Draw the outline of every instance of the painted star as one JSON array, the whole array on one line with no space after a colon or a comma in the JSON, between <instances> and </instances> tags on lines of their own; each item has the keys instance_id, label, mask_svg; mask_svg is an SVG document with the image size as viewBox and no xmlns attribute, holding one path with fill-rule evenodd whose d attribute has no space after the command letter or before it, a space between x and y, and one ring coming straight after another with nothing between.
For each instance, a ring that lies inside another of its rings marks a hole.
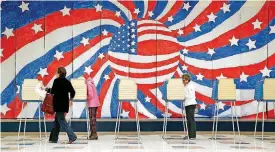
<instances>
[{"instance_id":1,"label":"painted star","mask_svg":"<svg viewBox=\"0 0 275 152\"><path fill-rule=\"evenodd\" d=\"M89 40L90 39L83 37L81 41L81 42L84 46L89 45Z\"/></svg>"},{"instance_id":2,"label":"painted star","mask_svg":"<svg viewBox=\"0 0 275 152\"><path fill-rule=\"evenodd\" d=\"M5 27L5 31L1 33L5 35L6 35L7 39L12 36L14 36L13 32L13 28L9 29L10 28Z\"/></svg>"},{"instance_id":3,"label":"painted star","mask_svg":"<svg viewBox=\"0 0 275 152\"><path fill-rule=\"evenodd\" d=\"M92 71L93 73L93 71L90 66L86 67L85 65L85 71L84 72L88 74L89 76Z\"/></svg>"},{"instance_id":4,"label":"painted star","mask_svg":"<svg viewBox=\"0 0 275 152\"><path fill-rule=\"evenodd\" d=\"M39 33L37 32L43 31L41 27L42 25L43 24L38 24L38 25L34 23L34 26L31 28L33 29L35 33Z\"/></svg>"},{"instance_id":5,"label":"painted star","mask_svg":"<svg viewBox=\"0 0 275 152\"><path fill-rule=\"evenodd\" d=\"M197 76L196 74L197 80L201 80L202 81L204 76L202 75L201 74L200 72Z\"/></svg>"},{"instance_id":6,"label":"painted star","mask_svg":"<svg viewBox=\"0 0 275 152\"><path fill-rule=\"evenodd\" d=\"M249 51L250 50L254 48L256 48L256 44L255 46L256 40L254 40L254 41L249 38L248 44L247 42L246 45L247 46L249 47Z\"/></svg>"},{"instance_id":7,"label":"painted star","mask_svg":"<svg viewBox=\"0 0 275 152\"><path fill-rule=\"evenodd\" d=\"M222 72L221 75L215 78L219 79L218 80L222 79L226 79L228 77L223 76Z\"/></svg>"},{"instance_id":8,"label":"painted star","mask_svg":"<svg viewBox=\"0 0 275 152\"><path fill-rule=\"evenodd\" d=\"M103 53L99 53L101 54L98 56L101 60L102 59L105 57Z\"/></svg>"},{"instance_id":9,"label":"painted star","mask_svg":"<svg viewBox=\"0 0 275 152\"><path fill-rule=\"evenodd\" d=\"M211 56L215 53L214 49L212 49L208 48L208 53L206 53L211 55Z\"/></svg>"},{"instance_id":10,"label":"painted star","mask_svg":"<svg viewBox=\"0 0 275 152\"><path fill-rule=\"evenodd\" d=\"M188 54L188 52L189 50L185 48L182 50L183 54Z\"/></svg>"},{"instance_id":11,"label":"painted star","mask_svg":"<svg viewBox=\"0 0 275 152\"><path fill-rule=\"evenodd\" d=\"M235 45L238 46L238 43L239 39L236 39L233 35L232 39L229 40L231 44L231 46Z\"/></svg>"},{"instance_id":12,"label":"painted star","mask_svg":"<svg viewBox=\"0 0 275 152\"><path fill-rule=\"evenodd\" d=\"M265 68L259 71L262 73L262 77L267 77L265 76L270 77L270 72L273 70L269 70L265 65Z\"/></svg>"},{"instance_id":13,"label":"painted star","mask_svg":"<svg viewBox=\"0 0 275 152\"><path fill-rule=\"evenodd\" d=\"M190 7L189 2L185 3L184 2L183 10L184 8L187 12L191 6Z\"/></svg>"},{"instance_id":14,"label":"painted star","mask_svg":"<svg viewBox=\"0 0 275 152\"><path fill-rule=\"evenodd\" d=\"M172 22L173 20L173 16L169 16L171 17L168 17L168 21Z\"/></svg>"},{"instance_id":15,"label":"painted star","mask_svg":"<svg viewBox=\"0 0 275 152\"><path fill-rule=\"evenodd\" d=\"M121 13L121 11L116 11L115 16L120 17Z\"/></svg>"},{"instance_id":16,"label":"painted star","mask_svg":"<svg viewBox=\"0 0 275 152\"><path fill-rule=\"evenodd\" d=\"M139 8L138 8L134 10L134 13L138 15L140 12Z\"/></svg>"},{"instance_id":17,"label":"painted star","mask_svg":"<svg viewBox=\"0 0 275 152\"><path fill-rule=\"evenodd\" d=\"M207 15L208 19L208 22L215 22L216 17L217 18L216 14L215 16L213 12L210 13L212 14Z\"/></svg>"},{"instance_id":18,"label":"painted star","mask_svg":"<svg viewBox=\"0 0 275 152\"><path fill-rule=\"evenodd\" d=\"M64 8L61 10L59 11L62 12L63 17L64 16L68 15L69 17L71 8L67 8L65 5Z\"/></svg>"},{"instance_id":19,"label":"painted star","mask_svg":"<svg viewBox=\"0 0 275 152\"><path fill-rule=\"evenodd\" d=\"M109 80L110 79L108 75L105 75L104 77L105 81Z\"/></svg>"},{"instance_id":20,"label":"painted star","mask_svg":"<svg viewBox=\"0 0 275 152\"><path fill-rule=\"evenodd\" d=\"M127 111L123 110L123 112L119 115L122 116L124 118L128 118L129 116L130 111Z\"/></svg>"},{"instance_id":21,"label":"painted star","mask_svg":"<svg viewBox=\"0 0 275 152\"><path fill-rule=\"evenodd\" d=\"M180 35L184 34L183 30L180 29L179 28L177 33Z\"/></svg>"},{"instance_id":22,"label":"painted star","mask_svg":"<svg viewBox=\"0 0 275 152\"><path fill-rule=\"evenodd\" d=\"M1 113L4 115L6 115L7 112L11 110L8 106L7 108L7 103L3 104L5 105L1 105Z\"/></svg>"},{"instance_id":23,"label":"painted star","mask_svg":"<svg viewBox=\"0 0 275 152\"><path fill-rule=\"evenodd\" d=\"M94 7L96 8L96 12L101 12L102 10L102 6L98 4Z\"/></svg>"},{"instance_id":24,"label":"painted star","mask_svg":"<svg viewBox=\"0 0 275 152\"><path fill-rule=\"evenodd\" d=\"M148 97L148 95L145 99L146 102L150 102L151 98Z\"/></svg>"},{"instance_id":25,"label":"painted star","mask_svg":"<svg viewBox=\"0 0 275 152\"><path fill-rule=\"evenodd\" d=\"M254 27L254 29L261 29L261 26L262 22L260 22L257 18L256 21L252 23Z\"/></svg>"},{"instance_id":26,"label":"painted star","mask_svg":"<svg viewBox=\"0 0 275 152\"><path fill-rule=\"evenodd\" d=\"M22 12L22 13L30 9L28 7L29 3L26 3L22 1L22 4L19 6L17 7L21 8Z\"/></svg>"},{"instance_id":27,"label":"painted star","mask_svg":"<svg viewBox=\"0 0 275 152\"><path fill-rule=\"evenodd\" d=\"M54 56L58 61L62 58L64 58L63 54L63 50L62 52L60 52L56 50L56 54Z\"/></svg>"},{"instance_id":28,"label":"painted star","mask_svg":"<svg viewBox=\"0 0 275 152\"><path fill-rule=\"evenodd\" d=\"M201 26L197 24L193 27L195 31L196 32L197 32L201 31L200 27Z\"/></svg>"},{"instance_id":29,"label":"painted star","mask_svg":"<svg viewBox=\"0 0 275 152\"><path fill-rule=\"evenodd\" d=\"M202 103L201 105L200 103L200 108L201 110L205 110L206 108L206 104Z\"/></svg>"},{"instance_id":30,"label":"painted star","mask_svg":"<svg viewBox=\"0 0 275 152\"><path fill-rule=\"evenodd\" d=\"M152 17L154 15L153 11L149 11L148 13L149 17Z\"/></svg>"},{"instance_id":31,"label":"painted star","mask_svg":"<svg viewBox=\"0 0 275 152\"><path fill-rule=\"evenodd\" d=\"M242 74L240 76L240 82L244 81L247 82L247 79L249 75L246 75L243 71Z\"/></svg>"},{"instance_id":32,"label":"painted star","mask_svg":"<svg viewBox=\"0 0 275 152\"><path fill-rule=\"evenodd\" d=\"M47 68L42 69L41 67L40 70L38 74L41 75L42 79L45 75L48 75Z\"/></svg>"},{"instance_id":33,"label":"painted star","mask_svg":"<svg viewBox=\"0 0 275 152\"><path fill-rule=\"evenodd\" d=\"M185 71L187 71L188 66L184 65L183 64L182 69Z\"/></svg>"},{"instance_id":34,"label":"painted star","mask_svg":"<svg viewBox=\"0 0 275 152\"><path fill-rule=\"evenodd\" d=\"M223 10L224 13L229 12L230 12L230 4L223 3L223 7L220 9Z\"/></svg>"},{"instance_id":35,"label":"painted star","mask_svg":"<svg viewBox=\"0 0 275 152\"><path fill-rule=\"evenodd\" d=\"M222 102L218 102L218 109L221 110L219 109L224 110L224 108L225 104Z\"/></svg>"},{"instance_id":36,"label":"painted star","mask_svg":"<svg viewBox=\"0 0 275 152\"><path fill-rule=\"evenodd\" d=\"M108 35L108 32L105 28L102 32L103 35L106 36Z\"/></svg>"},{"instance_id":37,"label":"painted star","mask_svg":"<svg viewBox=\"0 0 275 152\"><path fill-rule=\"evenodd\" d=\"M268 27L270 27L270 31L269 34L275 34L275 25L271 26Z\"/></svg>"}]
</instances>

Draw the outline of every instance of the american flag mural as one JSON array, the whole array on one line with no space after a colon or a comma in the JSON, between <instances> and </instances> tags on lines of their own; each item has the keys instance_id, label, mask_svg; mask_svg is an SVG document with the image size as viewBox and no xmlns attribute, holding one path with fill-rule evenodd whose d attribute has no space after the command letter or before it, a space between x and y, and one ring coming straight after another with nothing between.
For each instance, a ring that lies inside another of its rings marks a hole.
<instances>
[{"instance_id":1,"label":"american flag mural","mask_svg":"<svg viewBox=\"0 0 275 152\"><path fill-rule=\"evenodd\" d=\"M94 79L102 106L98 110L97 118L116 118L118 103L118 85L121 78L131 78L138 84L138 113L140 118L156 119L163 117L165 109L166 88L167 80L171 78L178 78L184 73L189 73L196 88L196 96L198 104L196 117L212 117L214 112L214 102L212 95L215 90L213 84L221 78L234 78L237 86L237 106L236 111L238 116L244 118L255 118L257 103L254 99L255 87L256 83L264 77L275 77L275 1L235 1L231 0L217 1L155 1L151 0L139 1L118 1L112 0L108 1L1 1L1 118L17 118L21 117L38 118L39 103L23 103L19 97L21 87L24 79L29 78L38 78L46 87L52 85L57 67L64 66L67 70L67 79L91 76ZM179 102L174 101L169 104L169 116L173 118L181 117L181 106ZM73 103L73 118L85 118L85 103ZM135 118L134 105L128 102L123 104L123 111L121 117ZM230 102L219 103L219 114L223 117L229 117L231 113ZM265 108L260 108L260 112L264 111L268 117L274 117L272 104L268 104Z\"/></svg>"}]
</instances>

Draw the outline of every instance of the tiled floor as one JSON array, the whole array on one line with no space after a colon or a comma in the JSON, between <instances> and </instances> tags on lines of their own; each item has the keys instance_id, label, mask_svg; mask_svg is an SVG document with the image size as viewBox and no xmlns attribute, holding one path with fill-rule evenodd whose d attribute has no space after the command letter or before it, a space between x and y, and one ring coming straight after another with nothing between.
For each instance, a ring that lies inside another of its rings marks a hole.
<instances>
[{"instance_id":1,"label":"tiled floor","mask_svg":"<svg viewBox=\"0 0 275 152\"><path fill-rule=\"evenodd\" d=\"M1 151L4 152L8 151L29 152L178 152L176 151L185 152L207 152L205 151L214 152L274 152L275 146L275 135L266 135L263 141L259 139L254 139L252 135L242 135L241 138L234 140L234 135L219 135L217 140L212 140L210 134L199 134L196 141L186 141L181 138L183 137L174 134L169 136L164 140L160 134L149 134L143 133L141 136L141 140L139 141L133 136L120 136L121 138L117 140L114 140L114 136L106 134L99 136L99 140L93 141L86 140L86 136L78 134L78 139L75 143L70 145L66 144L67 138L64 134L60 136L60 141L56 144L47 142L49 141L45 138L40 141L38 137L38 134L26 136L25 140L21 139L18 142L17 138L17 134L13 133L15 134L2 135L1 140Z\"/></svg>"}]
</instances>

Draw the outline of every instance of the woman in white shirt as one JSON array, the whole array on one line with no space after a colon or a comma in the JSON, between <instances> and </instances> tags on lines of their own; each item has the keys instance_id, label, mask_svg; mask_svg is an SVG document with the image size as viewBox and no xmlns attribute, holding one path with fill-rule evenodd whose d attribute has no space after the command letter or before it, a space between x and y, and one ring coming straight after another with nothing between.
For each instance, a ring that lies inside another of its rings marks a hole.
<instances>
[{"instance_id":1,"label":"woman in white shirt","mask_svg":"<svg viewBox=\"0 0 275 152\"><path fill-rule=\"evenodd\" d=\"M194 85L190 82L191 80L190 76L187 74L183 74L182 77L183 82L185 86L184 90L185 98L185 107L187 120L188 134L190 140L195 140L196 138L196 125L194 117L195 113L196 105L197 105L195 93L195 89ZM185 140L189 138L187 136L183 138L185 139Z\"/></svg>"}]
</instances>

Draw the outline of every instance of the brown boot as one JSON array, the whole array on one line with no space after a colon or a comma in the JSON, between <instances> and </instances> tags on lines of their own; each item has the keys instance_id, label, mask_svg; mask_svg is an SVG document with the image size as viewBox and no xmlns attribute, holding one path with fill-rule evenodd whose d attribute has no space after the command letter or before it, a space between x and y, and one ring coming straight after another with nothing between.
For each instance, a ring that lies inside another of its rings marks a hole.
<instances>
[{"instance_id":1,"label":"brown boot","mask_svg":"<svg viewBox=\"0 0 275 152\"><path fill-rule=\"evenodd\" d=\"M98 136L96 132L95 133L91 133L90 137L89 135L89 140L97 140L98 138Z\"/></svg>"}]
</instances>

